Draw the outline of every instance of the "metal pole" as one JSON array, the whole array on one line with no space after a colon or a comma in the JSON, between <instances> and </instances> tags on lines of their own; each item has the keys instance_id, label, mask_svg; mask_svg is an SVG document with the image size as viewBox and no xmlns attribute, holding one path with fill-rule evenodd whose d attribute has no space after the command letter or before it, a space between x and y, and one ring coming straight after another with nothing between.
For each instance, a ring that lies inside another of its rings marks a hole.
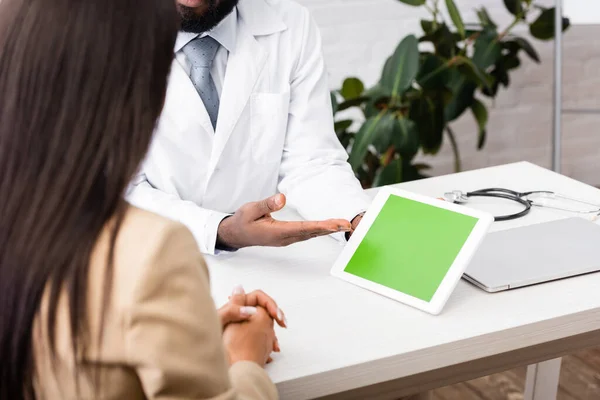
<instances>
[{"instance_id":1,"label":"metal pole","mask_svg":"<svg viewBox=\"0 0 600 400\"><path fill-rule=\"evenodd\" d=\"M561 147L562 125L562 37L562 19L563 15L562 8L562 0L555 0L555 28L554 71L554 113L552 149L552 169L556 172L560 173L561 167Z\"/></svg>"}]
</instances>

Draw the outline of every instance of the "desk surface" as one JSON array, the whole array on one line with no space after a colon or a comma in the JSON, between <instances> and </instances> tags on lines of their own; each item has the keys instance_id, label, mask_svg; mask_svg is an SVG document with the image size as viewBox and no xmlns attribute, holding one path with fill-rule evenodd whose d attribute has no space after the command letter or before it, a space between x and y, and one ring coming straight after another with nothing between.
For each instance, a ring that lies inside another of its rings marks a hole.
<instances>
[{"instance_id":1,"label":"desk surface","mask_svg":"<svg viewBox=\"0 0 600 400\"><path fill-rule=\"evenodd\" d=\"M332 277L329 272L342 246L332 238L320 238L283 249L267 248L244 249L236 254L209 258L213 292L218 305L224 303L235 284L243 284L247 291L260 288L274 297L287 314L290 329L278 332L282 350L268 370L284 399L312 398L337 393L487 357L600 329L600 274L593 274L495 294L485 293L464 281L460 282L440 316L432 316ZM465 191L491 187L503 187L519 191L534 190L551 190L600 204L600 190L528 163L518 163L397 185L403 189L435 197L456 189ZM545 209L534 209L525 219L494 224L493 231L558 219L568 216ZM509 212L516 206L482 198L474 207L500 213ZM295 217L289 212L277 217L290 219Z\"/></svg>"}]
</instances>

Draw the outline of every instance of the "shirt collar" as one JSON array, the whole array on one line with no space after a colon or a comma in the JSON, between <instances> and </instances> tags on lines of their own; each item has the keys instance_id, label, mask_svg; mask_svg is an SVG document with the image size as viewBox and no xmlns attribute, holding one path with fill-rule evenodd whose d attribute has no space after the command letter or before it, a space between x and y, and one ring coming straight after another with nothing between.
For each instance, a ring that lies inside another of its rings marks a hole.
<instances>
[{"instance_id":1,"label":"shirt collar","mask_svg":"<svg viewBox=\"0 0 600 400\"><path fill-rule=\"evenodd\" d=\"M178 52L182 50L184 46L197 37L209 36L218 41L221 46L222 46L230 53L234 52L235 50L237 38L237 10L236 8L226 17L214 28L211 31L200 34L180 31L177 37L174 52Z\"/></svg>"}]
</instances>

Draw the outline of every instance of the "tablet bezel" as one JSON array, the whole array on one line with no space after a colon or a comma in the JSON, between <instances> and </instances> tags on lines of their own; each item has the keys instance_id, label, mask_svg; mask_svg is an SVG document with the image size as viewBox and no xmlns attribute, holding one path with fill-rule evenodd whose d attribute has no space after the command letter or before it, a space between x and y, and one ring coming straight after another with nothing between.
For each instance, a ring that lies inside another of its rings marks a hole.
<instances>
[{"instance_id":1,"label":"tablet bezel","mask_svg":"<svg viewBox=\"0 0 600 400\"><path fill-rule=\"evenodd\" d=\"M494 219L491 214L452 203L402 190L388 187L380 189L356 230L338 257L331 270L332 275L356 285L426 312L436 315L440 313L467 268L469 263L488 231ZM346 272L344 270L377 217L391 194L397 196L472 217L478 220L435 293L430 302L425 301L407 294Z\"/></svg>"}]
</instances>

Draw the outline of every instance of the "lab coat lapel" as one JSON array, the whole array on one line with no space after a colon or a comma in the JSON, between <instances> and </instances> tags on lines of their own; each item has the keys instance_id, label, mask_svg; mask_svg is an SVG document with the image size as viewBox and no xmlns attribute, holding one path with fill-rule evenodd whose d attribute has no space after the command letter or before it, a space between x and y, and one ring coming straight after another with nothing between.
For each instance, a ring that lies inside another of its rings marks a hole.
<instances>
[{"instance_id":1,"label":"lab coat lapel","mask_svg":"<svg viewBox=\"0 0 600 400\"><path fill-rule=\"evenodd\" d=\"M243 22L239 22L238 27L236 50L229 55L223 90L221 95L219 115L210 166L211 173L216 166L230 137L236 126L249 100L258 79L265 66L267 54Z\"/></svg>"},{"instance_id":2,"label":"lab coat lapel","mask_svg":"<svg viewBox=\"0 0 600 400\"><path fill-rule=\"evenodd\" d=\"M175 59L172 65L171 74L169 82L169 92L173 91L173 96L171 96L165 104L174 104L173 110L168 110L171 114L182 115L183 121L192 121L192 126L198 124L205 130L201 134L209 141L213 141L214 131L210 118L202 101L191 80L179 63ZM178 118L175 118L177 124Z\"/></svg>"}]
</instances>

